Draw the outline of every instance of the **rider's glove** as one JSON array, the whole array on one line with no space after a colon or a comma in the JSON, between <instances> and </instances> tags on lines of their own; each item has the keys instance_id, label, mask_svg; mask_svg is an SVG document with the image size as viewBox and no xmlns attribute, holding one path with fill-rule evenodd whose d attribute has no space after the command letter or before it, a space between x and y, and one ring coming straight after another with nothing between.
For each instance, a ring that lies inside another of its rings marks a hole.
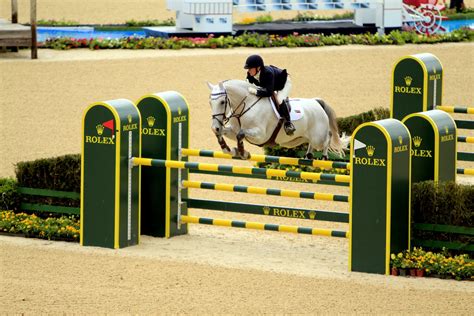
<instances>
[{"instance_id":1,"label":"rider's glove","mask_svg":"<svg viewBox=\"0 0 474 316\"><path fill-rule=\"evenodd\" d=\"M257 93L257 89L253 87L248 87L249 94L250 93L256 95Z\"/></svg>"}]
</instances>

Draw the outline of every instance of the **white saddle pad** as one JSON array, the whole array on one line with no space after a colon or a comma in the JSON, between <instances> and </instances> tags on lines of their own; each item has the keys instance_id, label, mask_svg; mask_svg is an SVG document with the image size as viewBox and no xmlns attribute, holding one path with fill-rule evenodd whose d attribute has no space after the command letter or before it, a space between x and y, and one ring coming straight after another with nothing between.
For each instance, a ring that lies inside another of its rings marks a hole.
<instances>
[{"instance_id":1,"label":"white saddle pad","mask_svg":"<svg viewBox=\"0 0 474 316\"><path fill-rule=\"evenodd\" d=\"M300 99L290 99L290 103L291 107L290 117L291 121L296 121L302 118L304 114L304 111L300 103ZM273 109L277 117L279 118L281 117L276 108L274 104L272 99L270 99L273 105Z\"/></svg>"}]
</instances>

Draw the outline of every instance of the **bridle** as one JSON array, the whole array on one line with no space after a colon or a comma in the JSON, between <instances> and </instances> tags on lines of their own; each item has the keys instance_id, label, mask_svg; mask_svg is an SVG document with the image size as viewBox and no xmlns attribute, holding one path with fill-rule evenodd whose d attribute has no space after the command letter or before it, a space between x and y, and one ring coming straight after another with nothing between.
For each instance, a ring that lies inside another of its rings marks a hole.
<instances>
[{"instance_id":1,"label":"bridle","mask_svg":"<svg viewBox=\"0 0 474 316\"><path fill-rule=\"evenodd\" d=\"M211 93L211 100L216 100L225 95L224 108L222 113L213 114L211 119L216 120L223 128L232 118L236 118L241 127L241 123L240 119L257 103L261 100L261 96L253 103L248 107L246 107L246 102L244 101L248 98L249 94L248 92L243 99L239 102L238 106L234 109L232 108L228 94L225 88L222 84L220 84L221 90L217 92ZM229 108L230 115L227 115L228 109Z\"/></svg>"}]
</instances>

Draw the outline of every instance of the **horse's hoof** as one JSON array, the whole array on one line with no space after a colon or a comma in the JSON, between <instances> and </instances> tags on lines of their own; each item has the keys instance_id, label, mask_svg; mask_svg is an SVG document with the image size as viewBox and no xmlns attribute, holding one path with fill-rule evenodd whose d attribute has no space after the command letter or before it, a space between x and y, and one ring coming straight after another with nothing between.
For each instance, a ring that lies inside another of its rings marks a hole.
<instances>
[{"instance_id":1,"label":"horse's hoof","mask_svg":"<svg viewBox=\"0 0 474 316\"><path fill-rule=\"evenodd\" d=\"M239 157L238 150L238 149L234 147L234 148L231 149L230 154L234 157Z\"/></svg>"},{"instance_id":2,"label":"horse's hoof","mask_svg":"<svg viewBox=\"0 0 474 316\"><path fill-rule=\"evenodd\" d=\"M250 157L250 153L248 151L244 151L244 152L241 156L240 154L241 159L248 160Z\"/></svg>"},{"instance_id":3,"label":"horse's hoof","mask_svg":"<svg viewBox=\"0 0 474 316\"><path fill-rule=\"evenodd\" d=\"M307 153L305 157L305 158L310 160L314 159L314 155L311 153Z\"/></svg>"},{"instance_id":4,"label":"horse's hoof","mask_svg":"<svg viewBox=\"0 0 474 316\"><path fill-rule=\"evenodd\" d=\"M222 150L224 154L231 154L232 156L232 152L230 148L228 147L224 148Z\"/></svg>"},{"instance_id":5,"label":"horse's hoof","mask_svg":"<svg viewBox=\"0 0 474 316\"><path fill-rule=\"evenodd\" d=\"M322 160L326 160L324 161L328 160L328 156L326 155L322 155Z\"/></svg>"}]
</instances>

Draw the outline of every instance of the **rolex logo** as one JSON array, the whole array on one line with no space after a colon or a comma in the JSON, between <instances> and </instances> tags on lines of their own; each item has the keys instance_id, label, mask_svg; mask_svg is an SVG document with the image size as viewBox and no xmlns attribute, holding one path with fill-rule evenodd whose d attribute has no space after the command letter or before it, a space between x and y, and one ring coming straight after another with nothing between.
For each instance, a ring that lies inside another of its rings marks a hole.
<instances>
[{"instance_id":1,"label":"rolex logo","mask_svg":"<svg viewBox=\"0 0 474 316\"><path fill-rule=\"evenodd\" d=\"M422 142L422 138L418 136L414 136L416 137L413 137L413 143L415 147L419 147L420 146Z\"/></svg>"},{"instance_id":2,"label":"rolex logo","mask_svg":"<svg viewBox=\"0 0 474 316\"><path fill-rule=\"evenodd\" d=\"M155 122L155 118L153 116L149 116L148 118L147 116L147 122L149 127L153 127Z\"/></svg>"},{"instance_id":3,"label":"rolex logo","mask_svg":"<svg viewBox=\"0 0 474 316\"><path fill-rule=\"evenodd\" d=\"M406 85L409 86L410 86L413 80L413 78L409 76L406 76L404 79Z\"/></svg>"},{"instance_id":4,"label":"rolex logo","mask_svg":"<svg viewBox=\"0 0 474 316\"><path fill-rule=\"evenodd\" d=\"M96 128L98 135L102 135L104 130L104 126L102 124L98 124L96 127Z\"/></svg>"},{"instance_id":5,"label":"rolex logo","mask_svg":"<svg viewBox=\"0 0 474 316\"><path fill-rule=\"evenodd\" d=\"M447 136L449 132L449 130L447 126L446 126L444 126L445 132Z\"/></svg>"},{"instance_id":6,"label":"rolex logo","mask_svg":"<svg viewBox=\"0 0 474 316\"><path fill-rule=\"evenodd\" d=\"M398 136L398 140L400 145L404 144L403 143L403 139L402 136Z\"/></svg>"},{"instance_id":7,"label":"rolex logo","mask_svg":"<svg viewBox=\"0 0 474 316\"><path fill-rule=\"evenodd\" d=\"M310 219L314 220L316 215L316 212L315 211L311 211L307 214L309 214Z\"/></svg>"},{"instance_id":8,"label":"rolex logo","mask_svg":"<svg viewBox=\"0 0 474 316\"><path fill-rule=\"evenodd\" d=\"M368 156L371 157L374 155L375 149L373 146L367 146L366 148Z\"/></svg>"},{"instance_id":9,"label":"rolex logo","mask_svg":"<svg viewBox=\"0 0 474 316\"><path fill-rule=\"evenodd\" d=\"M269 215L270 213L270 209L271 211L270 207L266 206L264 208L263 206L263 211L265 215Z\"/></svg>"},{"instance_id":10,"label":"rolex logo","mask_svg":"<svg viewBox=\"0 0 474 316\"><path fill-rule=\"evenodd\" d=\"M182 111L180 107L178 107L178 115L181 116L182 112Z\"/></svg>"},{"instance_id":11,"label":"rolex logo","mask_svg":"<svg viewBox=\"0 0 474 316\"><path fill-rule=\"evenodd\" d=\"M127 116L128 122L128 123L132 123L132 116L130 114Z\"/></svg>"}]
</instances>

